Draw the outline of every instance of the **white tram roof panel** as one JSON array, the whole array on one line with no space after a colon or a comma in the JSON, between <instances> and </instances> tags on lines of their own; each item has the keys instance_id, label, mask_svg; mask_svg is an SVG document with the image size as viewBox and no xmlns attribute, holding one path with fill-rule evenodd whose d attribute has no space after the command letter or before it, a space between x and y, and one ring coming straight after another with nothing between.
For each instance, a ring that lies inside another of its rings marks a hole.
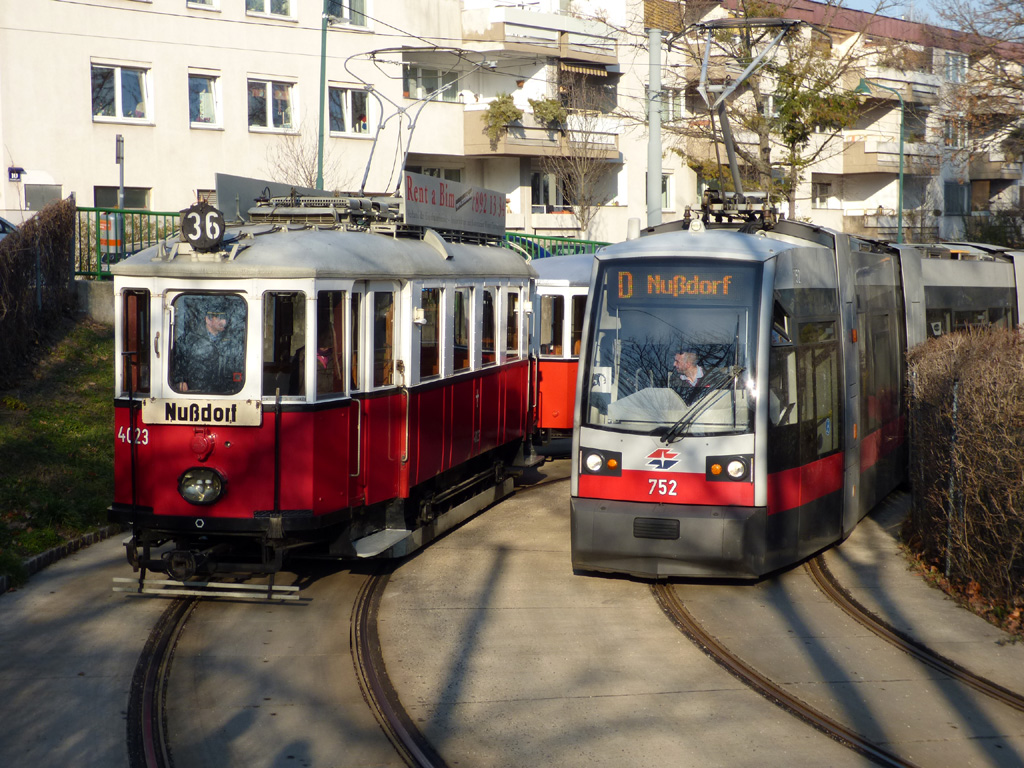
<instances>
[{"instance_id":1,"label":"white tram roof panel","mask_svg":"<svg viewBox=\"0 0 1024 768\"><path fill-rule=\"evenodd\" d=\"M493 277L533 278L536 272L519 254L501 247L463 244L441 241L444 253L436 246L419 239L335 229L317 229L260 225L234 230L243 236L236 241L227 238L221 248L220 255L193 253L187 248L170 258L172 240L140 252L112 266L111 271L116 276L149 277L172 277L198 279L301 278L341 277L359 279ZM229 255L236 242L241 246L233 260Z\"/></svg>"},{"instance_id":2,"label":"white tram roof panel","mask_svg":"<svg viewBox=\"0 0 1024 768\"><path fill-rule=\"evenodd\" d=\"M592 252L585 254L559 255L534 260L530 262L537 274L538 283L544 285L589 285L593 269L595 256Z\"/></svg>"},{"instance_id":3,"label":"white tram roof panel","mask_svg":"<svg viewBox=\"0 0 1024 768\"><path fill-rule=\"evenodd\" d=\"M595 256L599 261L607 258L669 256L704 257L758 261L763 262L785 251L800 248L821 248L817 244L810 242L796 244L769 237L751 235L723 229L698 232L677 231L647 236L605 247Z\"/></svg>"}]
</instances>

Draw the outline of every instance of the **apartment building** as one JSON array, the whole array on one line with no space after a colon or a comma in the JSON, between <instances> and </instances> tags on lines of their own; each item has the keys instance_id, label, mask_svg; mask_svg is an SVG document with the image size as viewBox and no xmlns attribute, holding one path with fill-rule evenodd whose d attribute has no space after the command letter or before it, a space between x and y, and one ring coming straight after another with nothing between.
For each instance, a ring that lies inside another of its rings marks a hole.
<instances>
[{"instance_id":1,"label":"apartment building","mask_svg":"<svg viewBox=\"0 0 1024 768\"><path fill-rule=\"evenodd\" d=\"M125 207L172 211L213 194L218 173L311 186L319 163L325 190L395 193L403 168L493 189L505 194L508 229L618 241L625 237L630 218L648 224L647 52L644 20L692 20L685 6L665 0L37 0L0 4L0 144L7 173L0 180L0 214L17 222L53 198L74 194L80 206L116 206L123 182ZM852 13L826 20L845 45L869 45L896 38L922 51L919 68L889 67L881 58L864 76L898 89L906 108L901 122L897 96L878 88L862 121L843 135L843 150L806 172L798 196L797 216L886 238L894 234L900 123L905 135L904 208L951 236L967 208L1019 199L1020 166L994 149L985 155L944 151L941 137L955 145L964 134L938 110L946 84L963 69L917 25ZM550 159L578 154L583 143L603 166L593 196L598 213L585 232L572 214ZM653 205L668 222L699 203L702 180L675 149L671 131L662 134L660 200ZM660 93L665 122L700 119L704 106L691 89L666 87ZM506 93L523 115L488 137L491 103ZM662 50L662 73L695 66L693 58L678 46ZM568 107L565 119L556 126L534 113L536 103L553 101ZM826 6L801 0L786 12L821 24ZM734 1L701 5L706 17L726 15ZM248 201L216 200L229 216ZM581 107L568 96L583 86L591 95ZM123 144L123 164L117 161L118 136Z\"/></svg>"}]
</instances>

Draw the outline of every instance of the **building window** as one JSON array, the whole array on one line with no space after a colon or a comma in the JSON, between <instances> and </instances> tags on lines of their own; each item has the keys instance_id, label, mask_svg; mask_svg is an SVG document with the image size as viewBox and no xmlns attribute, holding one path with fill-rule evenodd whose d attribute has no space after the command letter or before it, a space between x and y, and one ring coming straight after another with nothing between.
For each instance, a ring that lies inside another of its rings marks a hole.
<instances>
[{"instance_id":1,"label":"building window","mask_svg":"<svg viewBox=\"0 0 1024 768\"><path fill-rule=\"evenodd\" d=\"M568 212L568 207L565 201L562 188L558 183L555 174L549 172L533 171L531 175L531 204L533 213L543 213Z\"/></svg>"},{"instance_id":2,"label":"building window","mask_svg":"<svg viewBox=\"0 0 1024 768\"><path fill-rule=\"evenodd\" d=\"M365 14L366 8L366 0L327 0L327 5L326 12L332 19L357 26L367 26L367 19Z\"/></svg>"},{"instance_id":3,"label":"building window","mask_svg":"<svg viewBox=\"0 0 1024 768\"><path fill-rule=\"evenodd\" d=\"M365 134L369 132L368 113L368 93L364 90L330 87L329 91L330 131L334 133Z\"/></svg>"},{"instance_id":4,"label":"building window","mask_svg":"<svg viewBox=\"0 0 1024 768\"><path fill-rule=\"evenodd\" d=\"M969 213L970 209L970 184L963 184L953 181L948 181L944 183L944 215L965 215Z\"/></svg>"},{"instance_id":5,"label":"building window","mask_svg":"<svg viewBox=\"0 0 1024 768\"><path fill-rule=\"evenodd\" d=\"M812 182L812 207L816 209L825 209L829 208L829 199L832 195L832 186L831 182Z\"/></svg>"},{"instance_id":6,"label":"building window","mask_svg":"<svg viewBox=\"0 0 1024 768\"><path fill-rule=\"evenodd\" d=\"M448 102L457 102L459 98L458 83L458 73L453 71L444 71L408 65L403 65L403 97L413 99L427 99Z\"/></svg>"},{"instance_id":7,"label":"building window","mask_svg":"<svg viewBox=\"0 0 1024 768\"><path fill-rule=\"evenodd\" d=\"M210 127L220 125L220 113L219 104L220 100L219 77L207 75L189 74L188 81L190 119L191 125Z\"/></svg>"},{"instance_id":8,"label":"building window","mask_svg":"<svg viewBox=\"0 0 1024 768\"><path fill-rule=\"evenodd\" d=\"M450 168L422 167L419 172L424 175L448 181L462 183L462 170L458 168Z\"/></svg>"},{"instance_id":9,"label":"building window","mask_svg":"<svg viewBox=\"0 0 1024 768\"><path fill-rule=\"evenodd\" d=\"M967 82L968 66L968 58L966 54L951 52L945 52L945 78L949 83L962 84Z\"/></svg>"},{"instance_id":10,"label":"building window","mask_svg":"<svg viewBox=\"0 0 1024 768\"><path fill-rule=\"evenodd\" d=\"M943 121L943 132L944 142L947 147L962 148L967 145L967 129L966 122L961 118L948 118Z\"/></svg>"},{"instance_id":11,"label":"building window","mask_svg":"<svg viewBox=\"0 0 1024 768\"><path fill-rule=\"evenodd\" d=\"M673 178L671 174L662 174L661 179L661 203L662 209L667 211L674 210L674 189Z\"/></svg>"},{"instance_id":12,"label":"building window","mask_svg":"<svg viewBox=\"0 0 1024 768\"><path fill-rule=\"evenodd\" d=\"M187 5L190 6L200 7L206 9L212 9L214 10L219 8L218 0L187 0Z\"/></svg>"},{"instance_id":13,"label":"building window","mask_svg":"<svg viewBox=\"0 0 1024 768\"><path fill-rule=\"evenodd\" d=\"M249 79L248 84L248 123L250 128L270 128L280 130L289 130L293 128L291 114L292 92L293 85L289 83Z\"/></svg>"},{"instance_id":14,"label":"building window","mask_svg":"<svg viewBox=\"0 0 1024 768\"><path fill-rule=\"evenodd\" d=\"M124 209L141 210L149 210L150 188L124 187ZM94 207L101 208L118 208L119 186L94 186Z\"/></svg>"},{"instance_id":15,"label":"building window","mask_svg":"<svg viewBox=\"0 0 1024 768\"><path fill-rule=\"evenodd\" d=\"M292 4L291 0L247 0L245 5L247 13L251 13L292 18Z\"/></svg>"},{"instance_id":16,"label":"building window","mask_svg":"<svg viewBox=\"0 0 1024 768\"><path fill-rule=\"evenodd\" d=\"M148 70L141 68L95 65L91 69L93 117L136 120L148 120Z\"/></svg>"},{"instance_id":17,"label":"building window","mask_svg":"<svg viewBox=\"0 0 1024 768\"><path fill-rule=\"evenodd\" d=\"M683 91L679 89L665 89L663 94L662 119L666 121L673 121L680 120L684 114L685 95Z\"/></svg>"}]
</instances>

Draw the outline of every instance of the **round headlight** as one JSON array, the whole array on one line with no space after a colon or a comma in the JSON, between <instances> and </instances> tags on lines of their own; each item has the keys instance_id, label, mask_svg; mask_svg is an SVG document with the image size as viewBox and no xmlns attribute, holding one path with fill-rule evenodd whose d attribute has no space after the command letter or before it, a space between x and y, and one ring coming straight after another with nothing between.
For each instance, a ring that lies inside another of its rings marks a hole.
<instances>
[{"instance_id":1,"label":"round headlight","mask_svg":"<svg viewBox=\"0 0 1024 768\"><path fill-rule=\"evenodd\" d=\"M588 470L592 472L597 472L601 470L603 465L603 459L600 454L593 453L586 455L585 464Z\"/></svg>"},{"instance_id":2,"label":"round headlight","mask_svg":"<svg viewBox=\"0 0 1024 768\"><path fill-rule=\"evenodd\" d=\"M741 479L746 473L746 466L744 462L740 460L734 459L729 462L726 468L727 472L732 479Z\"/></svg>"},{"instance_id":3,"label":"round headlight","mask_svg":"<svg viewBox=\"0 0 1024 768\"><path fill-rule=\"evenodd\" d=\"M204 467L188 469L180 478L178 484L178 490L183 499L192 504L199 505L206 505L214 503L222 496L224 489L224 480L220 474L212 469Z\"/></svg>"}]
</instances>

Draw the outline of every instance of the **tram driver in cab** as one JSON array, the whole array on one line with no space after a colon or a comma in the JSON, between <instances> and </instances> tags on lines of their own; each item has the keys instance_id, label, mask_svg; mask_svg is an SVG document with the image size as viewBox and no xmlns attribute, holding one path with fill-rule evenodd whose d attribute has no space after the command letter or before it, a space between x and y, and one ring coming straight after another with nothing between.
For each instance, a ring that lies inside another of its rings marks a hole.
<instances>
[{"instance_id":1,"label":"tram driver in cab","mask_svg":"<svg viewBox=\"0 0 1024 768\"><path fill-rule=\"evenodd\" d=\"M242 332L244 324L244 305L240 300L227 297L193 296L182 296L174 301L176 321L182 324L182 331L175 333L175 345L172 352L172 385L176 391L200 394L234 394L240 390L244 382L244 341Z\"/></svg>"},{"instance_id":2,"label":"tram driver in cab","mask_svg":"<svg viewBox=\"0 0 1024 768\"><path fill-rule=\"evenodd\" d=\"M697 350L692 347L683 345L674 355L674 367L669 376L670 388L677 392L687 405L692 405L709 391L704 368L698 364Z\"/></svg>"}]
</instances>

